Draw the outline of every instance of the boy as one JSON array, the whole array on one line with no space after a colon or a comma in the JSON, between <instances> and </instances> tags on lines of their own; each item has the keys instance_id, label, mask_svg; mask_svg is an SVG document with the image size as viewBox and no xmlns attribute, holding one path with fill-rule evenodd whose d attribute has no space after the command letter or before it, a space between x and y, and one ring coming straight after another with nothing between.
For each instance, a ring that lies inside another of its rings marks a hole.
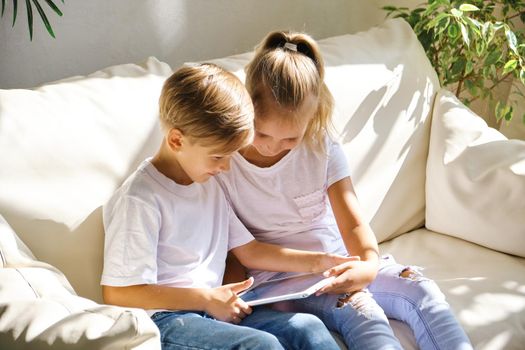
<instances>
[{"instance_id":1,"label":"boy","mask_svg":"<svg viewBox=\"0 0 525 350\"><path fill-rule=\"evenodd\" d=\"M160 329L162 348L222 348L279 349L284 348L311 349L338 349L337 345L322 322L311 315L279 312L263 307L251 308L236 295L252 285L253 279L221 286L227 252L231 251L244 265L252 268L276 271L303 271L320 272L350 259L322 253L297 251L257 242L235 216L214 176L222 171L228 170L231 154L251 141L253 134L253 108L250 97L241 82L233 75L214 65L205 64L178 69L164 84L159 102L161 123L164 135L160 148L154 157L145 160L115 193L104 208L105 243L104 268L102 276L103 296L106 303L145 309Z\"/></svg>"}]
</instances>

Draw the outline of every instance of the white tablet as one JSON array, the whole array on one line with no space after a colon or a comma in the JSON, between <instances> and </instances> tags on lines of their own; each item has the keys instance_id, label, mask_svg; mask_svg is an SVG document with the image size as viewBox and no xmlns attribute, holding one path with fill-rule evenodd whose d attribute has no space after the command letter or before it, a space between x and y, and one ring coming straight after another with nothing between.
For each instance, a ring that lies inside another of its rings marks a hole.
<instances>
[{"instance_id":1,"label":"white tablet","mask_svg":"<svg viewBox=\"0 0 525 350\"><path fill-rule=\"evenodd\" d=\"M325 277L321 274L302 274L263 282L252 289L250 289L238 295L249 305L253 306L271 303L286 300L305 298L311 295L332 281L336 277Z\"/></svg>"}]
</instances>

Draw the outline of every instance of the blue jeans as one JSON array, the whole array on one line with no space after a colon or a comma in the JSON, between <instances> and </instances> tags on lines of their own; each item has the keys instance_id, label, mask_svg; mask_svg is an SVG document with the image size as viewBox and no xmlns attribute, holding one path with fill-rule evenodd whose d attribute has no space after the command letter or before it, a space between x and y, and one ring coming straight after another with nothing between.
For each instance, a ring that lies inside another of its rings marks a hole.
<instances>
[{"instance_id":1,"label":"blue jeans","mask_svg":"<svg viewBox=\"0 0 525 350\"><path fill-rule=\"evenodd\" d=\"M156 312L151 318L160 330L162 347L163 350L174 349L272 349L340 349L324 324L316 317L310 314L288 313L272 310L263 306L253 308L253 312L242 321L240 325L236 325L216 320L203 312L180 311L170 312Z\"/></svg>"},{"instance_id":2,"label":"blue jeans","mask_svg":"<svg viewBox=\"0 0 525 350\"><path fill-rule=\"evenodd\" d=\"M469 350L473 349L470 341L453 314L443 294L435 282L423 276L417 267L410 267L396 263L392 255L386 255L382 258L381 267L377 277L368 287L374 298L384 311L387 317L399 320L408 324L414 333L419 348L423 350L434 349ZM402 276L403 271L409 268L408 274Z\"/></svg>"},{"instance_id":3,"label":"blue jeans","mask_svg":"<svg viewBox=\"0 0 525 350\"><path fill-rule=\"evenodd\" d=\"M423 277L413 266L405 278L400 275L407 266L396 263L392 256L387 255L382 258L381 265L377 278L372 282L367 290L352 295L349 302L345 303L340 302L341 295L330 295L312 296L308 298L279 303L274 306L276 309L290 311L311 313L319 317L327 326L331 330L338 332L344 339L349 349L402 349L400 345L388 323L387 317L403 321L408 324L414 333L417 342L420 349L472 350L472 345L452 313L449 306L439 288L433 281Z\"/></svg>"}]
</instances>

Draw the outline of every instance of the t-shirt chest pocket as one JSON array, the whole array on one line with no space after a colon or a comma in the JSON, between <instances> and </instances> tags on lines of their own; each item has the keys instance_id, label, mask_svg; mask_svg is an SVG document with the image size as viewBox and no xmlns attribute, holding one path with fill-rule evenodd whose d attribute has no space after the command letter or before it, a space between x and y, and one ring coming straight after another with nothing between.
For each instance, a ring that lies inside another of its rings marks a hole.
<instances>
[{"instance_id":1,"label":"t-shirt chest pocket","mask_svg":"<svg viewBox=\"0 0 525 350\"><path fill-rule=\"evenodd\" d=\"M294 201L298 209L300 216L304 219L310 221L314 221L320 218L325 214L326 208L326 197L324 189L320 189L309 193L304 194L294 197Z\"/></svg>"}]
</instances>

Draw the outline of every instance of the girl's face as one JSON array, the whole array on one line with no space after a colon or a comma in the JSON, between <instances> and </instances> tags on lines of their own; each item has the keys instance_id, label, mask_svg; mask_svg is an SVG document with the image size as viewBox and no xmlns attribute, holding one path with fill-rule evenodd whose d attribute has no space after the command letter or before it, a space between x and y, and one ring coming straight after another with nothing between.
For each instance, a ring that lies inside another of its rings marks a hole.
<instances>
[{"instance_id":1,"label":"girl's face","mask_svg":"<svg viewBox=\"0 0 525 350\"><path fill-rule=\"evenodd\" d=\"M265 105L263 116L255 109L255 133L252 145L262 156L269 157L273 157L290 150L299 144L302 140L309 122L314 117L318 104L318 98L313 95L309 95L303 102L298 109L292 110L276 106Z\"/></svg>"}]
</instances>

